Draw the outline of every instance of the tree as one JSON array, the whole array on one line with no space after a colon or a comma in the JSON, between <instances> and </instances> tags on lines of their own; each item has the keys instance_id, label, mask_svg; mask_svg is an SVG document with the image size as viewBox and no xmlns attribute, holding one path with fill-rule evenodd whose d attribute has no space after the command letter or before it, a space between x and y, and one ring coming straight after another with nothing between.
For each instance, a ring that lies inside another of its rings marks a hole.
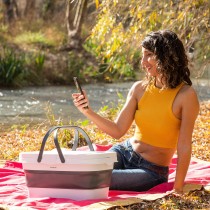
<instances>
[{"instance_id":1,"label":"tree","mask_svg":"<svg viewBox=\"0 0 210 210\"><path fill-rule=\"evenodd\" d=\"M67 45L67 49L78 49L82 48L81 37L81 32L82 26L87 9L87 4L88 0L71 0L73 1L67 0L66 15L66 21L68 37Z\"/></svg>"},{"instance_id":2,"label":"tree","mask_svg":"<svg viewBox=\"0 0 210 210\"><path fill-rule=\"evenodd\" d=\"M209 20L209 0L187 0L183 1L173 0L163 0L161 1L145 0L138 1L134 0L102 0L99 9L99 14L97 18L97 23L93 29L88 42L90 49L95 54L102 64L100 71L108 81L114 78L128 78L128 76L136 73L140 66L138 64L141 55L140 44L145 35L152 31L164 29L169 29L177 33L184 43L190 59L193 76L202 76L202 75L210 65L210 51Z\"/></svg>"},{"instance_id":3,"label":"tree","mask_svg":"<svg viewBox=\"0 0 210 210\"><path fill-rule=\"evenodd\" d=\"M60 10L60 6L58 5L56 5L56 0L42 0L41 4L41 8L40 6L41 10L40 13L42 18L46 20L50 17L51 17L55 14L56 10ZM64 5L65 5L65 1L64 3L61 4Z\"/></svg>"},{"instance_id":4,"label":"tree","mask_svg":"<svg viewBox=\"0 0 210 210\"><path fill-rule=\"evenodd\" d=\"M16 0L3 0L4 5L6 10L5 15L5 19L7 23L10 23L19 16L19 13L17 4Z\"/></svg>"},{"instance_id":5,"label":"tree","mask_svg":"<svg viewBox=\"0 0 210 210\"><path fill-rule=\"evenodd\" d=\"M24 17L31 18L32 17L33 18L35 14L35 5L36 1L34 0L27 0L26 3L26 5L24 11Z\"/></svg>"}]
</instances>

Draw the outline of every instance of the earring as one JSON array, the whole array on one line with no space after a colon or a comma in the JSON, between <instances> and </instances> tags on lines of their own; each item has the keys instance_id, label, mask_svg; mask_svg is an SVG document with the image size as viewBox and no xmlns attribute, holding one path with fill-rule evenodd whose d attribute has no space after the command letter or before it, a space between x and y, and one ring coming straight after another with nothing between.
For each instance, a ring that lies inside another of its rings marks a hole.
<instances>
[{"instance_id":1,"label":"earring","mask_svg":"<svg viewBox=\"0 0 210 210\"><path fill-rule=\"evenodd\" d=\"M160 66L157 66L157 71L160 72L161 68Z\"/></svg>"}]
</instances>

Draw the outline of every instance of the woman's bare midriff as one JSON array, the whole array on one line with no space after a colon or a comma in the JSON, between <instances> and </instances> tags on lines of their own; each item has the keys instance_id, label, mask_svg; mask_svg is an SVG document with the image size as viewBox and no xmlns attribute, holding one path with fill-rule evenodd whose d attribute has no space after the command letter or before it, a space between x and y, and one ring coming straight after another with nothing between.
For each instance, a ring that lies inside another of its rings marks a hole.
<instances>
[{"instance_id":1,"label":"woman's bare midriff","mask_svg":"<svg viewBox=\"0 0 210 210\"><path fill-rule=\"evenodd\" d=\"M151 162L161 166L169 166L172 158L175 152L175 149L173 148L165 148L157 147L150 145L138 140L131 138L131 141L130 139L133 148L135 152L140 154L143 158Z\"/></svg>"}]
</instances>

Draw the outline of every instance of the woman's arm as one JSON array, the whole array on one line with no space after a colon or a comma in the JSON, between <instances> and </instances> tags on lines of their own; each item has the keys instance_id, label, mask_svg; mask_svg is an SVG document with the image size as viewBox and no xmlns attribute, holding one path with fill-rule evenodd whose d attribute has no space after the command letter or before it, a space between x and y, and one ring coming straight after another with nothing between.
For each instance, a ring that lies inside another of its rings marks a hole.
<instances>
[{"instance_id":1,"label":"woman's arm","mask_svg":"<svg viewBox=\"0 0 210 210\"><path fill-rule=\"evenodd\" d=\"M136 108L137 108L137 100L135 95L136 95L137 88L136 87L138 83L135 83L130 90L127 97L126 102L123 108L114 122L102 117L93 111L91 108L86 94L85 93L85 98L82 94L76 93L72 94L73 100L76 107L89 119L95 124L96 124L99 129L106 133L114 138L118 139L122 137L127 131L131 125L133 121ZM87 109L83 108L88 105L90 107Z\"/></svg>"},{"instance_id":2,"label":"woman's arm","mask_svg":"<svg viewBox=\"0 0 210 210\"><path fill-rule=\"evenodd\" d=\"M198 114L199 110L199 104L196 93L192 87L190 87L186 89L180 95L180 101L182 101L182 105L181 116L182 117L179 138L177 148L178 160L177 164L175 181L174 186L174 190L178 193L182 192L183 190L184 182L190 162L191 157L192 145L192 135L194 127L194 124Z\"/></svg>"}]
</instances>

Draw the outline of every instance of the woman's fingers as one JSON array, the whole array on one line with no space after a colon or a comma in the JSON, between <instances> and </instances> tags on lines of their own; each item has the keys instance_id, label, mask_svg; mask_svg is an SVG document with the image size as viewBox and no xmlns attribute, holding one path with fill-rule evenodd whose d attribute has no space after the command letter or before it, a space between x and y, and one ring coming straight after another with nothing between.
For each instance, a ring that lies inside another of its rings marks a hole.
<instances>
[{"instance_id":1,"label":"woman's fingers","mask_svg":"<svg viewBox=\"0 0 210 210\"><path fill-rule=\"evenodd\" d=\"M75 99L74 100L75 105L78 106L85 104L87 105L87 99L83 97L85 96L80 97L80 96Z\"/></svg>"},{"instance_id":2,"label":"woman's fingers","mask_svg":"<svg viewBox=\"0 0 210 210\"><path fill-rule=\"evenodd\" d=\"M74 100L73 101L74 105L79 109L82 109L87 108L88 104L88 100L87 99L83 94L77 93L73 93L72 96Z\"/></svg>"},{"instance_id":3,"label":"woman's fingers","mask_svg":"<svg viewBox=\"0 0 210 210\"><path fill-rule=\"evenodd\" d=\"M178 197L183 195L185 193L183 191L179 191L174 189L170 191L165 192L168 194L171 194Z\"/></svg>"},{"instance_id":4,"label":"woman's fingers","mask_svg":"<svg viewBox=\"0 0 210 210\"><path fill-rule=\"evenodd\" d=\"M78 96L82 94L79 93L73 93L72 96L74 99L78 97Z\"/></svg>"}]
</instances>

